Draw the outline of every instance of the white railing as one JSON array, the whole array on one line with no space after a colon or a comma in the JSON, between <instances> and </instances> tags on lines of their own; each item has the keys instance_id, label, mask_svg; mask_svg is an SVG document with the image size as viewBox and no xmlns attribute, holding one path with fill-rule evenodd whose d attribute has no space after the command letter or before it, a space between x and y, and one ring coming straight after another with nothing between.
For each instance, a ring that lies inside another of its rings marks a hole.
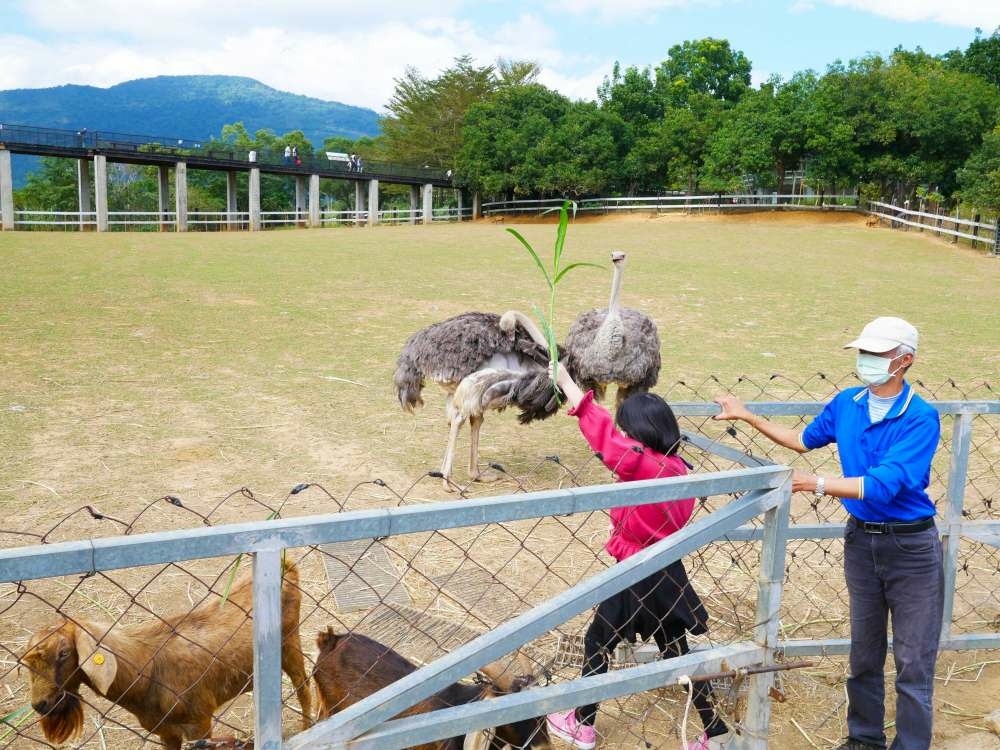
<instances>
[{"instance_id":1,"label":"white railing","mask_svg":"<svg viewBox=\"0 0 1000 750\"><path fill-rule=\"evenodd\" d=\"M364 210L359 211L353 210L343 210L335 211L331 210L321 211L320 218L321 225L334 224L332 225L364 223L367 222L368 212Z\"/></svg>"},{"instance_id":2,"label":"white railing","mask_svg":"<svg viewBox=\"0 0 1000 750\"><path fill-rule=\"evenodd\" d=\"M276 224L287 225L306 224L308 221L308 212L300 211L290 210L292 211L261 211L261 225Z\"/></svg>"},{"instance_id":3,"label":"white railing","mask_svg":"<svg viewBox=\"0 0 1000 750\"><path fill-rule=\"evenodd\" d=\"M31 210L15 210L14 215L15 225L34 226L62 226L66 227L97 226L96 212L43 211Z\"/></svg>"},{"instance_id":4,"label":"white railing","mask_svg":"<svg viewBox=\"0 0 1000 750\"><path fill-rule=\"evenodd\" d=\"M854 194L807 195L779 193L766 194L725 193L711 194L582 198L575 201L577 212L653 211L658 212L702 210L710 209L722 211L752 208L819 208L858 207L858 197ZM559 208L564 202L563 198L503 201L484 203L482 209L484 214L529 213L540 213Z\"/></svg>"},{"instance_id":5,"label":"white railing","mask_svg":"<svg viewBox=\"0 0 1000 750\"><path fill-rule=\"evenodd\" d=\"M906 206L899 206L871 200L868 204L869 214L888 221L890 228L902 227L907 228L911 227L941 235L952 237L954 241L966 239L972 242L974 246L980 243L992 248L992 254L997 254L1000 243L1000 217L993 223L963 219L956 213L954 216L910 209ZM959 227L967 227L972 231L962 231Z\"/></svg>"}]
</instances>

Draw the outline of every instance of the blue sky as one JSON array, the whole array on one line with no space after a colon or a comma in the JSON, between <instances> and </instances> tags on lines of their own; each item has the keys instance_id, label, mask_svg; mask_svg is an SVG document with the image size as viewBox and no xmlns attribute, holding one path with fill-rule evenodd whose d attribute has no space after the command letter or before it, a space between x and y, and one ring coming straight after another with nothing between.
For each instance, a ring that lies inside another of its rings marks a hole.
<instances>
[{"instance_id":1,"label":"blue sky","mask_svg":"<svg viewBox=\"0 0 1000 750\"><path fill-rule=\"evenodd\" d=\"M594 91L615 60L641 66L658 64L673 43L706 36L726 38L752 60L755 82L809 68L821 70L837 58L845 60L871 52L886 53L898 45L938 53L968 44L978 26L988 34L1000 24L1000 0L611 0L504 2L497 0L417 2L410 0L383 0L370 4L353 0L299 0L292 8L270 0L146 0L138 13L134 0L52 0L29 2L0 0L0 89L79 83L106 86L128 79L155 75L205 73L247 75L284 90L381 109L392 91L393 81L410 64L431 75L463 52L487 62L499 56L535 59L543 66L542 81L576 98L593 98Z\"/></svg>"}]
</instances>

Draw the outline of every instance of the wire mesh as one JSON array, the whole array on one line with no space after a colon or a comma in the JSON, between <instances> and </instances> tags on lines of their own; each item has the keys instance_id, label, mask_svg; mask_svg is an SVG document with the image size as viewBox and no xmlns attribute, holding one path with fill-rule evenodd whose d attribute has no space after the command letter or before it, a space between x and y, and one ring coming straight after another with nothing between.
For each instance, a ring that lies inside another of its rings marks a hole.
<instances>
[{"instance_id":1,"label":"wire mesh","mask_svg":"<svg viewBox=\"0 0 1000 750\"><path fill-rule=\"evenodd\" d=\"M362 634L397 652L415 665L425 664L615 563L603 548L608 536L609 512L599 511L316 546L286 551L297 567L300 608L296 627L309 671L318 659L317 632ZM32 706L27 671L46 672L24 658L31 636L63 619L128 639L154 623L194 654L185 679L162 661L169 649L139 648L134 666L171 700L147 709L162 716L151 722L85 688L79 691L84 711L76 748L133 748L166 743L161 732L173 725L211 661L229 665L236 685L224 705L212 713L209 736L247 738L253 731L252 676L241 665L241 635L247 628L252 612L236 603L239 577L251 569L243 555L0 585L0 748L52 747ZM339 493L317 484L298 484L279 498L262 498L245 486L217 500L164 496L151 501L128 519L91 505L83 505L44 528L0 529L0 546L9 547L296 515L296 499L317 492L330 512L421 504L440 497L440 475L430 470L404 487L373 478ZM846 638L849 634L841 539L790 539L779 633L782 638ZM707 633L691 637L692 645L714 645L753 638L761 543L718 540L683 559L690 584L709 612ZM602 703L597 716L597 736L606 747L662 747L679 743L688 695L680 687L669 687ZM455 502L474 496L601 484L612 478L601 457L589 453L582 444L516 467L494 462L498 484L453 483ZM1000 600L996 585L1000 555L989 543L964 538L958 554L953 633L1000 631ZM706 401L723 390L753 401L824 401L855 380L818 374L801 382L780 375L725 384L714 378L671 384L664 394L668 401ZM1000 417L980 414L974 418L965 496L965 519L995 519L994 501L1000 490ZM585 661L585 639L595 613L585 612L521 649L535 683L579 677ZM773 446L750 428L701 417L681 417L681 427L752 455L816 472L839 473L835 451L826 448L800 456ZM835 735L843 713L835 694L844 677L842 661L828 660L806 674L781 677L782 695L815 694L817 683L834 691L822 708L810 711L806 730ZM741 729L747 691L741 680L725 680L714 685L714 711L729 727ZM837 523L847 518L836 499L793 496L791 524ZM612 670L659 657L660 648L645 631L635 643L615 643L606 657ZM952 421L946 416L929 490L941 513L945 510ZM914 382L923 397L936 400L994 399L988 382L964 389L950 380L937 385ZM686 442L679 453L698 473L739 468L736 464ZM214 653L200 646L197 629L221 620L232 604L238 609ZM301 725L302 704L287 674L283 687L285 732L291 734ZM695 498L694 519L723 507L731 496ZM378 670L368 670L355 691L377 688ZM696 711L691 711L685 731L691 739L703 730ZM775 417L792 427L803 427L809 417Z\"/></svg>"}]
</instances>

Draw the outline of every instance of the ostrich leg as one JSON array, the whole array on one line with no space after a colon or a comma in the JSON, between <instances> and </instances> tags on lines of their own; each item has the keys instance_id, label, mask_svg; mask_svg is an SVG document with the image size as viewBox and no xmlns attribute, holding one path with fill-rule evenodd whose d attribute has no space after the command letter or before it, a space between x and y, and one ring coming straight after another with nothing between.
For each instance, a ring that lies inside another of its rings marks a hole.
<instances>
[{"instance_id":1,"label":"ostrich leg","mask_svg":"<svg viewBox=\"0 0 1000 750\"><path fill-rule=\"evenodd\" d=\"M464 419L457 411L453 415L451 407L449 409L450 434L443 461L441 471L443 477L442 482L444 490L450 492L455 491L449 480L452 472L455 447L458 434Z\"/></svg>"},{"instance_id":2,"label":"ostrich leg","mask_svg":"<svg viewBox=\"0 0 1000 750\"><path fill-rule=\"evenodd\" d=\"M484 419L482 416L472 416L469 418L471 435L470 446L470 475L474 481L483 482L490 482L497 481L500 477L495 471L479 472L478 461L479 435L481 426Z\"/></svg>"}]
</instances>

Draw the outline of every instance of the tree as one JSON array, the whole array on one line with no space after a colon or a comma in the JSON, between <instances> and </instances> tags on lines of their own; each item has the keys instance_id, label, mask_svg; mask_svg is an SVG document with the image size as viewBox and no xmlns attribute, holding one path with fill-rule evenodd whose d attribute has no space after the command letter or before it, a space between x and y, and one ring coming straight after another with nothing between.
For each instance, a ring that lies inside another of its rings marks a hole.
<instances>
[{"instance_id":1,"label":"tree","mask_svg":"<svg viewBox=\"0 0 1000 750\"><path fill-rule=\"evenodd\" d=\"M946 54L944 58L948 67L963 72L979 76L1000 89L1000 27L988 37L983 38L978 28L976 37L963 52L956 50Z\"/></svg>"},{"instance_id":2,"label":"tree","mask_svg":"<svg viewBox=\"0 0 1000 750\"><path fill-rule=\"evenodd\" d=\"M15 203L22 210L60 211L79 211L77 185L77 166L75 160L53 157L42 157L40 161L40 170L29 172L24 187L15 192Z\"/></svg>"},{"instance_id":3,"label":"tree","mask_svg":"<svg viewBox=\"0 0 1000 750\"><path fill-rule=\"evenodd\" d=\"M465 115L474 104L484 101L501 89L533 84L539 73L538 63L500 58L495 65L476 65L470 56L455 58L454 64L434 78L426 78L416 68L408 67L403 76L395 81L395 89L387 107L390 115L381 121L387 158L411 163L452 166L456 155L461 147L461 128Z\"/></svg>"},{"instance_id":4,"label":"tree","mask_svg":"<svg viewBox=\"0 0 1000 750\"><path fill-rule=\"evenodd\" d=\"M736 103L751 86L751 63L741 51L731 49L729 41L710 38L686 41L669 49L667 58L656 70L656 87L665 101L674 106L681 106L687 103L690 96L695 93L705 94L729 103Z\"/></svg>"},{"instance_id":5,"label":"tree","mask_svg":"<svg viewBox=\"0 0 1000 750\"><path fill-rule=\"evenodd\" d=\"M615 113L602 109L592 102L575 102L570 105L537 147L536 160L543 165L537 187L540 193L577 197L606 193L614 184L620 156L618 147L626 126L622 119Z\"/></svg>"},{"instance_id":6,"label":"tree","mask_svg":"<svg viewBox=\"0 0 1000 750\"><path fill-rule=\"evenodd\" d=\"M966 203L996 215L1000 215L1000 127L997 127L983 139L982 145L972 154L958 173L961 199Z\"/></svg>"},{"instance_id":7,"label":"tree","mask_svg":"<svg viewBox=\"0 0 1000 750\"><path fill-rule=\"evenodd\" d=\"M708 147L707 168L714 179L727 186L734 188L740 185L743 176L752 174L761 185L781 187L786 169L797 169L807 151L807 125L817 82L813 72L798 73L785 83L775 76L757 90L748 92L732 110L729 116Z\"/></svg>"},{"instance_id":8,"label":"tree","mask_svg":"<svg viewBox=\"0 0 1000 750\"><path fill-rule=\"evenodd\" d=\"M462 131L462 144L455 161L456 172L463 184L491 195L520 196L537 194L543 184L546 167L544 150L540 146L556 127L571 105L567 98L539 84L529 84L500 90L494 96L471 106L464 120Z\"/></svg>"}]
</instances>

